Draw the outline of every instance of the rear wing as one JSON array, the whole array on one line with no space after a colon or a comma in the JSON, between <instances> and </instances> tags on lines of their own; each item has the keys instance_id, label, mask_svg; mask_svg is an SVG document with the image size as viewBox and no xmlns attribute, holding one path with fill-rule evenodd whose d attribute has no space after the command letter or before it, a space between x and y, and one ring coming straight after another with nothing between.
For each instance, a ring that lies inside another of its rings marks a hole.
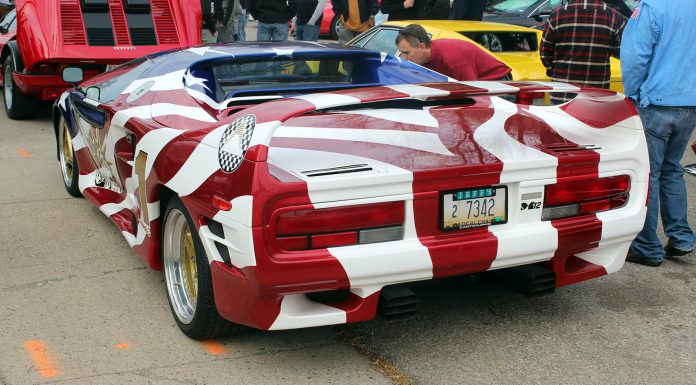
<instances>
[{"instance_id":1,"label":"rear wing","mask_svg":"<svg viewBox=\"0 0 696 385\"><path fill-rule=\"evenodd\" d=\"M232 123L221 132L219 147L220 164L225 164L224 159L236 158L234 164L238 166L242 158L253 161L266 161L268 156L268 148L274 133L282 123L293 117L316 111L364 106L368 108L378 102L404 100L435 101L444 101L469 98L473 96L509 96L519 105L540 104L535 101L547 100L547 94L557 92L578 94L570 102L557 106L547 107L553 109L559 109L594 127L603 128L636 115L635 107L623 95L610 90L583 88L563 83L549 82L501 82L472 81L468 82L433 83L417 85L409 84L363 88L327 93L303 95L272 101L247 108L231 115ZM231 140L234 136L239 139Z\"/></svg>"}]
</instances>

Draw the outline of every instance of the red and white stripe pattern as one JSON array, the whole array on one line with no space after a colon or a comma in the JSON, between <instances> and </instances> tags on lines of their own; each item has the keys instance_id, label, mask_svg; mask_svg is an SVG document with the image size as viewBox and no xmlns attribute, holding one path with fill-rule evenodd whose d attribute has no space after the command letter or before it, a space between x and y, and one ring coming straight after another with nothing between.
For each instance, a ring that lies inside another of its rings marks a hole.
<instances>
[{"instance_id":1,"label":"red and white stripe pattern","mask_svg":"<svg viewBox=\"0 0 696 385\"><path fill-rule=\"evenodd\" d=\"M164 185L190 204L194 219L204 215L224 225L224 238L213 234L204 223L198 230L210 260L216 294L221 290L236 290L234 296L222 294L217 303L222 314L233 321L262 328L281 329L349 322L373 317L380 289L386 285L544 261L565 265L571 257L581 274L574 276L565 270L558 270L560 285L619 270L628 244L637 230L625 223L642 223L647 182L647 154L639 120L621 96L604 92L584 94L560 107L519 106L492 95L526 90L580 92L576 87L555 83L456 82L439 84L378 87L302 96L263 103L218 121L214 113L219 106L195 93L181 88L183 71L135 82L119 100L150 80L156 83L130 106L117 111L105 130L115 148L128 130L139 136L134 158L146 152L145 176L149 223L140 223L136 236L130 226L130 213L139 212L139 187L134 170L125 180L123 196L95 185L95 169L79 134L74 140L81 168L81 190L121 227L130 244L153 266L157 266L159 207L157 186ZM405 201L405 233L402 241L330 248L316 252L327 262L309 278L342 281L352 290L348 302L331 306L310 301L302 294L285 294L280 302L262 298L245 277L255 276L265 283L268 270L276 267L268 258L262 224L262 190L247 183L257 177L260 185L289 180L306 188L306 196L294 202L320 208L390 201ZM582 237L573 239L567 220L540 221L541 210L520 212L519 203L524 195L543 196L544 186L575 172L567 156L543 149L543 144L595 144L599 149L586 151L579 173L596 177L629 173L632 182L629 206L580 220ZM439 191L500 184L508 186L508 223L445 235L438 227ZM253 113L257 122L246 159L268 163L268 182L259 175L259 163L246 162L228 176L220 170L217 147L225 129L236 117ZM431 100L440 98L472 98L464 104L407 109L354 108L364 103L402 99ZM373 167L371 172L307 178L300 171L365 163ZM222 194L234 207L230 212L200 207L213 192ZM226 267L213 242L220 243L228 248L232 267ZM112 149L106 154L115 165L120 161ZM122 167L134 166L132 160Z\"/></svg>"}]
</instances>

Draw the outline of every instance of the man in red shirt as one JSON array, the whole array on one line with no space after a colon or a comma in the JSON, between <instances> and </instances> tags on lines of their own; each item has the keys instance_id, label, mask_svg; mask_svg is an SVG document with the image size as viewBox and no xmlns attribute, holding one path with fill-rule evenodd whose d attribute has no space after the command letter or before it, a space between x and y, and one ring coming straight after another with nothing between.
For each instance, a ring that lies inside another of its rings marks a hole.
<instances>
[{"instance_id":1,"label":"man in red shirt","mask_svg":"<svg viewBox=\"0 0 696 385\"><path fill-rule=\"evenodd\" d=\"M465 40L449 39L439 39L432 41L423 27L417 24L410 24L402 29L397 36L396 44L403 58L453 78L460 81L483 80L497 80L508 79L511 69L506 65L473 43Z\"/></svg>"}]
</instances>

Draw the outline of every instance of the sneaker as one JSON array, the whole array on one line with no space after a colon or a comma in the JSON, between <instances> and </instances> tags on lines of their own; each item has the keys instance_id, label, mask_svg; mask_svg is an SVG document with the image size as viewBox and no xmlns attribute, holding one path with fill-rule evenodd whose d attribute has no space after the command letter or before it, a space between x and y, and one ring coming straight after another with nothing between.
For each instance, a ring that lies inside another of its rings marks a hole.
<instances>
[{"instance_id":1,"label":"sneaker","mask_svg":"<svg viewBox=\"0 0 696 385\"><path fill-rule=\"evenodd\" d=\"M684 250L678 249L674 247L668 243L664 248L667 257L683 256L692 253L693 249L689 250Z\"/></svg>"},{"instance_id":2,"label":"sneaker","mask_svg":"<svg viewBox=\"0 0 696 385\"><path fill-rule=\"evenodd\" d=\"M656 267L661 266L662 260L655 261L644 256L640 254L635 253L632 249L629 249L626 259L627 262L635 263L651 267Z\"/></svg>"}]
</instances>

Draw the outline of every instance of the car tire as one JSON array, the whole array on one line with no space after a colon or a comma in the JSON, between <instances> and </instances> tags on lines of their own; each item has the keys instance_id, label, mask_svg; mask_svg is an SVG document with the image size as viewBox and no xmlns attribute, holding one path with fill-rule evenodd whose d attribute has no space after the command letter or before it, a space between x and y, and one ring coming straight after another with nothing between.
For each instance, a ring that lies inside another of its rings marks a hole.
<instances>
[{"instance_id":1,"label":"car tire","mask_svg":"<svg viewBox=\"0 0 696 385\"><path fill-rule=\"evenodd\" d=\"M243 330L242 326L223 319L218 312L215 304L210 267L206 254L196 230L194 223L184 204L178 197L174 196L170 200L165 211L161 236L161 246L167 294L171 310L180 329L190 338L200 340L216 338L238 333Z\"/></svg>"},{"instance_id":2,"label":"car tire","mask_svg":"<svg viewBox=\"0 0 696 385\"><path fill-rule=\"evenodd\" d=\"M332 19L329 31L330 38L333 40L337 40L339 39L338 32L338 28L340 21L340 17L337 15Z\"/></svg>"},{"instance_id":3,"label":"car tire","mask_svg":"<svg viewBox=\"0 0 696 385\"><path fill-rule=\"evenodd\" d=\"M83 197L79 188L79 166L72 143L72 139L65 120L61 115L59 123L57 141L58 139L58 153L64 185L68 193L74 197Z\"/></svg>"},{"instance_id":4,"label":"car tire","mask_svg":"<svg viewBox=\"0 0 696 385\"><path fill-rule=\"evenodd\" d=\"M11 73L16 72L13 56L9 54L3 64L3 94L5 111L10 118L15 120L28 119L36 116L37 108L36 100L30 96L22 94L20 89L17 86Z\"/></svg>"}]
</instances>

